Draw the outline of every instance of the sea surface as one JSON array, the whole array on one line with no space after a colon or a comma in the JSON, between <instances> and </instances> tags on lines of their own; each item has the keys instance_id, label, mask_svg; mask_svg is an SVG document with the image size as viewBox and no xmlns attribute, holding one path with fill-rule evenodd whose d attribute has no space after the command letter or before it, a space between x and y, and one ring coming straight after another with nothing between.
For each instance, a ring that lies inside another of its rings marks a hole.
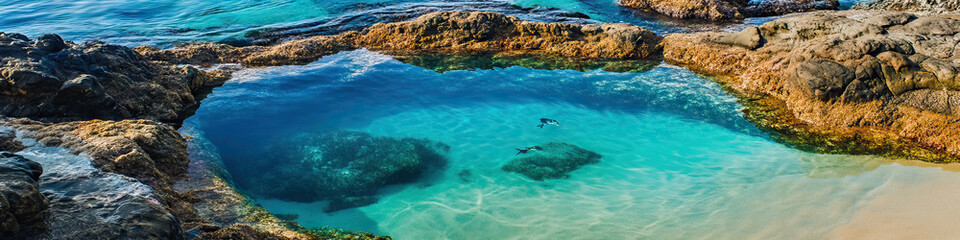
<instances>
[{"instance_id":1,"label":"sea surface","mask_svg":"<svg viewBox=\"0 0 960 240\"><path fill-rule=\"evenodd\" d=\"M551 70L516 67L456 70L440 72L398 61L391 56L362 49L334 54L307 65L243 69L204 100L196 115L185 122L217 146L227 168L238 181L257 178L266 154L272 154L267 146L304 131L333 130L363 131L377 136L425 138L450 145L448 166L423 181L382 189L375 204L324 214L325 202L291 202L251 194L258 203L274 213L283 214L308 227L333 227L393 236L398 239L887 239L891 238L946 239L960 235L955 204L960 192L955 186L960 179L956 166L930 166L905 159L808 153L783 146L742 118L741 105L714 82L680 67L663 64L644 72ZM128 46L149 45L167 47L187 41L221 41L245 45L260 39L274 40L357 29L381 21L406 19L431 10L477 9L513 13L530 20L588 22L627 22L647 27L659 33L711 30L734 30L774 19L758 18L732 24L681 22L615 6L614 0L552 1L528 0L502 1L316 1L310 0L248 1L34 1L12 0L0 7L0 31L28 34L57 33L73 41L99 40ZM602 154L601 162L570 172L570 178L538 181L499 168L517 155L514 149L551 142L565 142ZM536 127L542 117L558 119L564 126ZM591 19L570 19L557 12L582 12Z\"/></svg>"}]
</instances>

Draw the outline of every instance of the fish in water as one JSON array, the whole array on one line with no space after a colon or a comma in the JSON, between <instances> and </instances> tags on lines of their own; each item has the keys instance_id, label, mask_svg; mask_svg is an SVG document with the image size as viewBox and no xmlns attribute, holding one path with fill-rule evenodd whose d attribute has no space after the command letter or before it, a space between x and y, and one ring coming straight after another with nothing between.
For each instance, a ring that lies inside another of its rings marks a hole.
<instances>
[{"instance_id":1,"label":"fish in water","mask_svg":"<svg viewBox=\"0 0 960 240\"><path fill-rule=\"evenodd\" d=\"M541 124L537 126L541 128L542 128L546 125L551 125L562 126L557 120L553 119L545 118L541 118L540 120Z\"/></svg>"},{"instance_id":2,"label":"fish in water","mask_svg":"<svg viewBox=\"0 0 960 240\"><path fill-rule=\"evenodd\" d=\"M538 151L543 150L543 148L539 146L533 146L531 147L527 147L524 149L514 148L519 151L518 152L517 155L522 154L524 154L531 150L535 150Z\"/></svg>"}]
</instances>

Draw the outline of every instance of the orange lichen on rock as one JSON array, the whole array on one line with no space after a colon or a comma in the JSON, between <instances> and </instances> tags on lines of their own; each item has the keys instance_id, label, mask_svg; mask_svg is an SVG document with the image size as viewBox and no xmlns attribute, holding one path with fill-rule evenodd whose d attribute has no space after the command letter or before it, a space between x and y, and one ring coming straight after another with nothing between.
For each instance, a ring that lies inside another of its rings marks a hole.
<instances>
[{"instance_id":1,"label":"orange lichen on rock","mask_svg":"<svg viewBox=\"0 0 960 240\"><path fill-rule=\"evenodd\" d=\"M259 46L237 47L212 43L194 43L182 45L176 48L160 50L152 47L137 47L137 51L151 59L179 63L205 65L224 63L240 63L247 66L268 66L290 64L306 64L327 55L344 50L363 48L390 53L423 53L436 52L470 54L485 54L492 53L508 56L564 57L572 60L625 59L659 58L660 49L659 42L661 38L651 31L644 28L627 24L589 24L549 23L524 21L512 16L487 12L436 12L421 16L411 21L376 24L361 32L352 31L333 36L318 36L285 42L271 46Z\"/></svg>"}]
</instances>

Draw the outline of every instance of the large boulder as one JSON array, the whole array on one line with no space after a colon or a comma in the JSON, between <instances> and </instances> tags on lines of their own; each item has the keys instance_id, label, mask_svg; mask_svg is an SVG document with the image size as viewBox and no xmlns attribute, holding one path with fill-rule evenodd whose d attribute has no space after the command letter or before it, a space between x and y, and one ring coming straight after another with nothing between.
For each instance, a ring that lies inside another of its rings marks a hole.
<instances>
[{"instance_id":1,"label":"large boulder","mask_svg":"<svg viewBox=\"0 0 960 240\"><path fill-rule=\"evenodd\" d=\"M261 173L249 173L263 175L247 184L266 196L295 201L311 201L328 200L332 202L326 210L331 211L370 204L376 201L375 195L380 188L394 184L415 182L428 173L442 168L447 164L446 153L449 147L445 144L424 139L405 138L375 137L367 133L347 131L331 131L319 133L306 133L295 136L271 148L268 163L274 167Z\"/></svg>"},{"instance_id":2,"label":"large boulder","mask_svg":"<svg viewBox=\"0 0 960 240\"><path fill-rule=\"evenodd\" d=\"M569 177L569 172L576 170L585 165L599 163L601 155L574 145L562 143L551 142L540 146L539 150L530 150L525 153L520 154L501 168L505 171L520 173L532 179L537 180L567 178Z\"/></svg>"},{"instance_id":3,"label":"large boulder","mask_svg":"<svg viewBox=\"0 0 960 240\"><path fill-rule=\"evenodd\" d=\"M3 150L0 154L0 236L11 236L15 238L33 235L38 228L42 228L39 224L43 219L42 211L46 208L45 198L40 192L38 183L43 170L41 164Z\"/></svg>"},{"instance_id":4,"label":"large boulder","mask_svg":"<svg viewBox=\"0 0 960 240\"><path fill-rule=\"evenodd\" d=\"M855 77L854 72L838 63L827 60L809 60L797 66L796 73L796 77L789 78L787 84L793 87L799 92L808 97L826 101L836 98L842 95L846 87Z\"/></svg>"},{"instance_id":5,"label":"large boulder","mask_svg":"<svg viewBox=\"0 0 960 240\"><path fill-rule=\"evenodd\" d=\"M9 117L26 117L39 120L65 121L69 120L142 118L177 124L192 114L202 97L213 86L220 84L227 79L219 73L215 74L204 72L192 67L186 67L152 61L125 47L99 42L89 42L78 44L61 39L58 35L50 34L40 36L32 40L21 34L0 32L0 104L0 114Z\"/></svg>"}]
</instances>

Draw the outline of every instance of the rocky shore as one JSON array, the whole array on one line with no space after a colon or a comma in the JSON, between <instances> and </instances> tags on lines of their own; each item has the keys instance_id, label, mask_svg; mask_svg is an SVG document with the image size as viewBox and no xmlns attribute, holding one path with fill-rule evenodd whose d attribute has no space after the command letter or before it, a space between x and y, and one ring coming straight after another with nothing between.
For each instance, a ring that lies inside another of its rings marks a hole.
<instances>
[{"instance_id":1,"label":"rocky shore","mask_svg":"<svg viewBox=\"0 0 960 240\"><path fill-rule=\"evenodd\" d=\"M861 10L875 10L898 11L926 12L941 13L950 13L960 10L960 2L949 0L916 1L909 0L877 0L858 3L851 8Z\"/></svg>"},{"instance_id":2,"label":"rocky shore","mask_svg":"<svg viewBox=\"0 0 960 240\"><path fill-rule=\"evenodd\" d=\"M3 106L2 135L3 156L1 180L8 186L20 186L2 192L4 201L0 201L0 226L5 235L20 238L38 238L58 236L85 236L93 238L236 239L379 239L371 234L346 232L334 229L317 230L305 229L295 223L278 219L235 190L230 175L224 171L215 148L203 139L184 138L190 134L203 135L190 127L177 132L184 119L191 116L204 96L229 78L230 71L203 69L183 64L207 66L222 63L240 63L247 66L306 64L330 53L363 47L385 52L415 54L433 52L473 54L496 54L507 57L530 56L569 60L645 59L659 57L659 36L644 28L623 24L586 25L532 22L501 14L480 12L440 12L428 14L411 21L375 25L361 32L354 31L332 36L318 36L284 42L273 46L235 47L221 44L201 43L163 50L146 47L133 49L99 42L73 43L51 34L31 39L15 33L0 33L2 88L0 102ZM92 216L112 215L108 223ZM79 172L69 166L88 166ZM121 182L133 182L122 188L115 187Z\"/></svg>"},{"instance_id":3,"label":"rocky shore","mask_svg":"<svg viewBox=\"0 0 960 240\"><path fill-rule=\"evenodd\" d=\"M192 114L205 94L228 79L223 71L201 71L193 67L151 61L128 48L99 42L89 42L78 44L63 40L55 34L42 35L32 40L23 35L14 33L0 33L0 53L4 57L0 64L0 84L0 114L7 117L23 117L45 121L63 121L97 119L113 120L130 119L149 119L177 125L184 119Z\"/></svg>"},{"instance_id":4,"label":"rocky shore","mask_svg":"<svg viewBox=\"0 0 960 240\"><path fill-rule=\"evenodd\" d=\"M661 38L651 31L641 27L625 24L591 24L549 23L524 21L512 16L487 12L435 12L407 21L374 25L362 31L351 31L332 36L317 36L284 42L273 46L258 46L238 47L214 43L195 43L182 45L172 49L158 49L150 47L141 47L136 50L150 59L182 64L207 65L225 63L239 63L249 67L254 67L310 63L324 56L341 51L362 48L398 55L432 53L459 54L493 54L499 56L555 57L565 58L569 61L582 60L613 60L659 58Z\"/></svg>"},{"instance_id":5,"label":"rocky shore","mask_svg":"<svg viewBox=\"0 0 960 240\"><path fill-rule=\"evenodd\" d=\"M957 114L960 110L960 89L956 79L957 63L955 34L960 33L960 20L944 16L872 11L809 12L786 17L737 33L704 33L667 35L664 41L664 60L713 76L746 99L747 115L762 128L774 131L782 141L802 149L821 152L876 154L935 162L956 162L960 153L960 139L954 138L960 129Z\"/></svg>"},{"instance_id":6,"label":"rocky shore","mask_svg":"<svg viewBox=\"0 0 960 240\"><path fill-rule=\"evenodd\" d=\"M562 62L644 60L664 60L713 77L743 99L746 117L784 143L807 151L882 155L936 162L957 162L960 156L960 107L960 57L957 48L960 20L943 15L869 11L821 11L792 15L735 33L709 32L659 36L641 27L625 24L584 24L535 22L490 12L433 12L409 21L377 24L363 30L307 37L267 46L234 46L216 43L191 43L167 50L150 47L129 48L100 42L73 43L51 34L31 39L16 33L0 33L0 157L0 234L17 238L39 238L64 235L105 238L228 239L390 239L365 233L306 229L293 222L279 220L235 189L229 173L224 171L215 146L200 137L203 133L190 127L180 128L184 120L192 115L206 94L230 78L230 71L197 68L235 62L247 67L305 64L339 51L363 48L401 56L434 54L487 55L499 58L530 57ZM623 0L621 4L661 12L675 17L719 20L836 8L837 1L769 1L760 3L717 1L662 3ZM597 156L542 178L560 177L580 165L595 162ZM624 68L649 67L642 63ZM882 1L892 6L898 1Z\"/></svg>"},{"instance_id":7,"label":"rocky shore","mask_svg":"<svg viewBox=\"0 0 960 240\"><path fill-rule=\"evenodd\" d=\"M714 21L721 21L741 19L749 17L758 17L779 15L817 10L830 10L837 9L839 5L838 0L762 0L758 1L736 0L618 0L619 4L626 7L653 12L675 18L688 19L698 19Z\"/></svg>"}]
</instances>

